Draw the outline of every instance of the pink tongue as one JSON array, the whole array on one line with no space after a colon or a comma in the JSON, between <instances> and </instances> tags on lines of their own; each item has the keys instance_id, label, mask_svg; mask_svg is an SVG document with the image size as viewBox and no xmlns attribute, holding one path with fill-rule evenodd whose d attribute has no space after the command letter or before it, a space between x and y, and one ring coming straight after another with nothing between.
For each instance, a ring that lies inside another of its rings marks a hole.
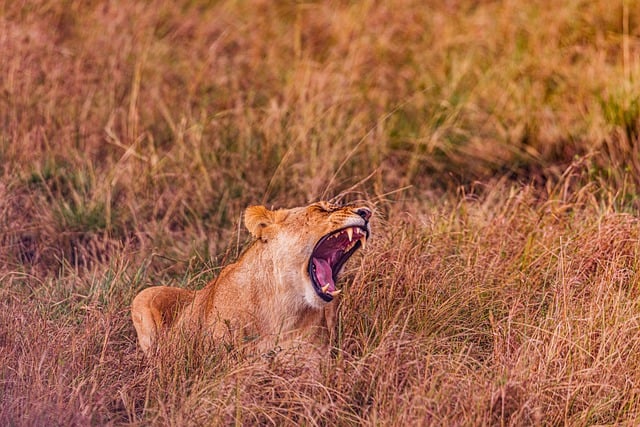
<instances>
[{"instance_id":1,"label":"pink tongue","mask_svg":"<svg viewBox=\"0 0 640 427\"><path fill-rule=\"evenodd\" d=\"M330 265L327 260L320 258L313 258L313 262L316 269L316 276L321 287L325 286L326 284L330 285L327 291L328 292L336 290L332 275L332 270Z\"/></svg>"}]
</instances>

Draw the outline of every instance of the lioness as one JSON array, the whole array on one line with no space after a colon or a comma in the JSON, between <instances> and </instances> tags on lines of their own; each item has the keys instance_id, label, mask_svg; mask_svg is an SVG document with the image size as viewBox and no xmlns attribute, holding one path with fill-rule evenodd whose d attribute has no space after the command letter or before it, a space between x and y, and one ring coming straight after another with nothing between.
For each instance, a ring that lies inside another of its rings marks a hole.
<instances>
[{"instance_id":1,"label":"lioness","mask_svg":"<svg viewBox=\"0 0 640 427\"><path fill-rule=\"evenodd\" d=\"M144 289L133 300L131 314L140 345L147 355L156 347L160 331L184 328L215 340L230 339L235 342L257 341L263 350L288 342L299 340L327 346L335 324L336 297L342 292L336 286L337 278L345 263L359 248L364 247L370 233L371 210L365 207L342 207L326 202L318 202L308 206L289 209L270 210L262 206L253 206L245 209L244 222L254 240L238 261L224 268L216 279L197 292L174 287L158 286Z\"/></svg>"}]
</instances>

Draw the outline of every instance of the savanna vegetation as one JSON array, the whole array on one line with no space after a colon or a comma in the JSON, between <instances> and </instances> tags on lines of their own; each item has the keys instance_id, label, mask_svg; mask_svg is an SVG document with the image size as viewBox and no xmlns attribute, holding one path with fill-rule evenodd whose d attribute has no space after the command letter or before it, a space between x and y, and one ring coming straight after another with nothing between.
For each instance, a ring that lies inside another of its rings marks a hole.
<instances>
[{"instance_id":1,"label":"savanna vegetation","mask_svg":"<svg viewBox=\"0 0 640 427\"><path fill-rule=\"evenodd\" d=\"M640 201L640 2L635 0L501 1L216 1L100 2L73 0L0 0L0 425L549 425L638 424L640 420ZM193 289L202 287L250 241L240 219L245 206L290 207L321 199L368 202L377 210L368 248L349 262L341 283L344 290L334 353L314 372L290 359L245 359L227 348L164 352L147 360L137 346L128 308L134 295L148 285L167 284Z\"/></svg>"}]
</instances>

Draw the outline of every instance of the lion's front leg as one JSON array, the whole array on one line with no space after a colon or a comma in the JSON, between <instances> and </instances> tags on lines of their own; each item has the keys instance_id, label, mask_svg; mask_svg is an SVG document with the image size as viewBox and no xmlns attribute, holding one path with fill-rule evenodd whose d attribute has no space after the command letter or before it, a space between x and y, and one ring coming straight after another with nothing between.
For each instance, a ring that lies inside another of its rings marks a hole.
<instances>
[{"instance_id":1,"label":"lion's front leg","mask_svg":"<svg viewBox=\"0 0 640 427\"><path fill-rule=\"evenodd\" d=\"M327 331L328 343L328 347L330 348L335 344L336 330L337 308L339 300L335 299L324 307L324 323Z\"/></svg>"}]
</instances>

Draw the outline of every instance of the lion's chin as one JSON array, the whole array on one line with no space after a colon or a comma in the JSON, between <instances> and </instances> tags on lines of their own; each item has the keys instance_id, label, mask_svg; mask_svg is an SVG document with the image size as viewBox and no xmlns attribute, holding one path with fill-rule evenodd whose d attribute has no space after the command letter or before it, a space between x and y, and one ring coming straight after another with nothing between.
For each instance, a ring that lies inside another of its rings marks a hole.
<instances>
[{"instance_id":1,"label":"lion's chin","mask_svg":"<svg viewBox=\"0 0 640 427\"><path fill-rule=\"evenodd\" d=\"M308 269L314 291L320 298L326 302L332 301L341 291L335 287L339 274L347 260L360 248L365 246L369 233L366 228L357 226L351 226L330 233L322 237L316 244L309 261Z\"/></svg>"}]
</instances>

